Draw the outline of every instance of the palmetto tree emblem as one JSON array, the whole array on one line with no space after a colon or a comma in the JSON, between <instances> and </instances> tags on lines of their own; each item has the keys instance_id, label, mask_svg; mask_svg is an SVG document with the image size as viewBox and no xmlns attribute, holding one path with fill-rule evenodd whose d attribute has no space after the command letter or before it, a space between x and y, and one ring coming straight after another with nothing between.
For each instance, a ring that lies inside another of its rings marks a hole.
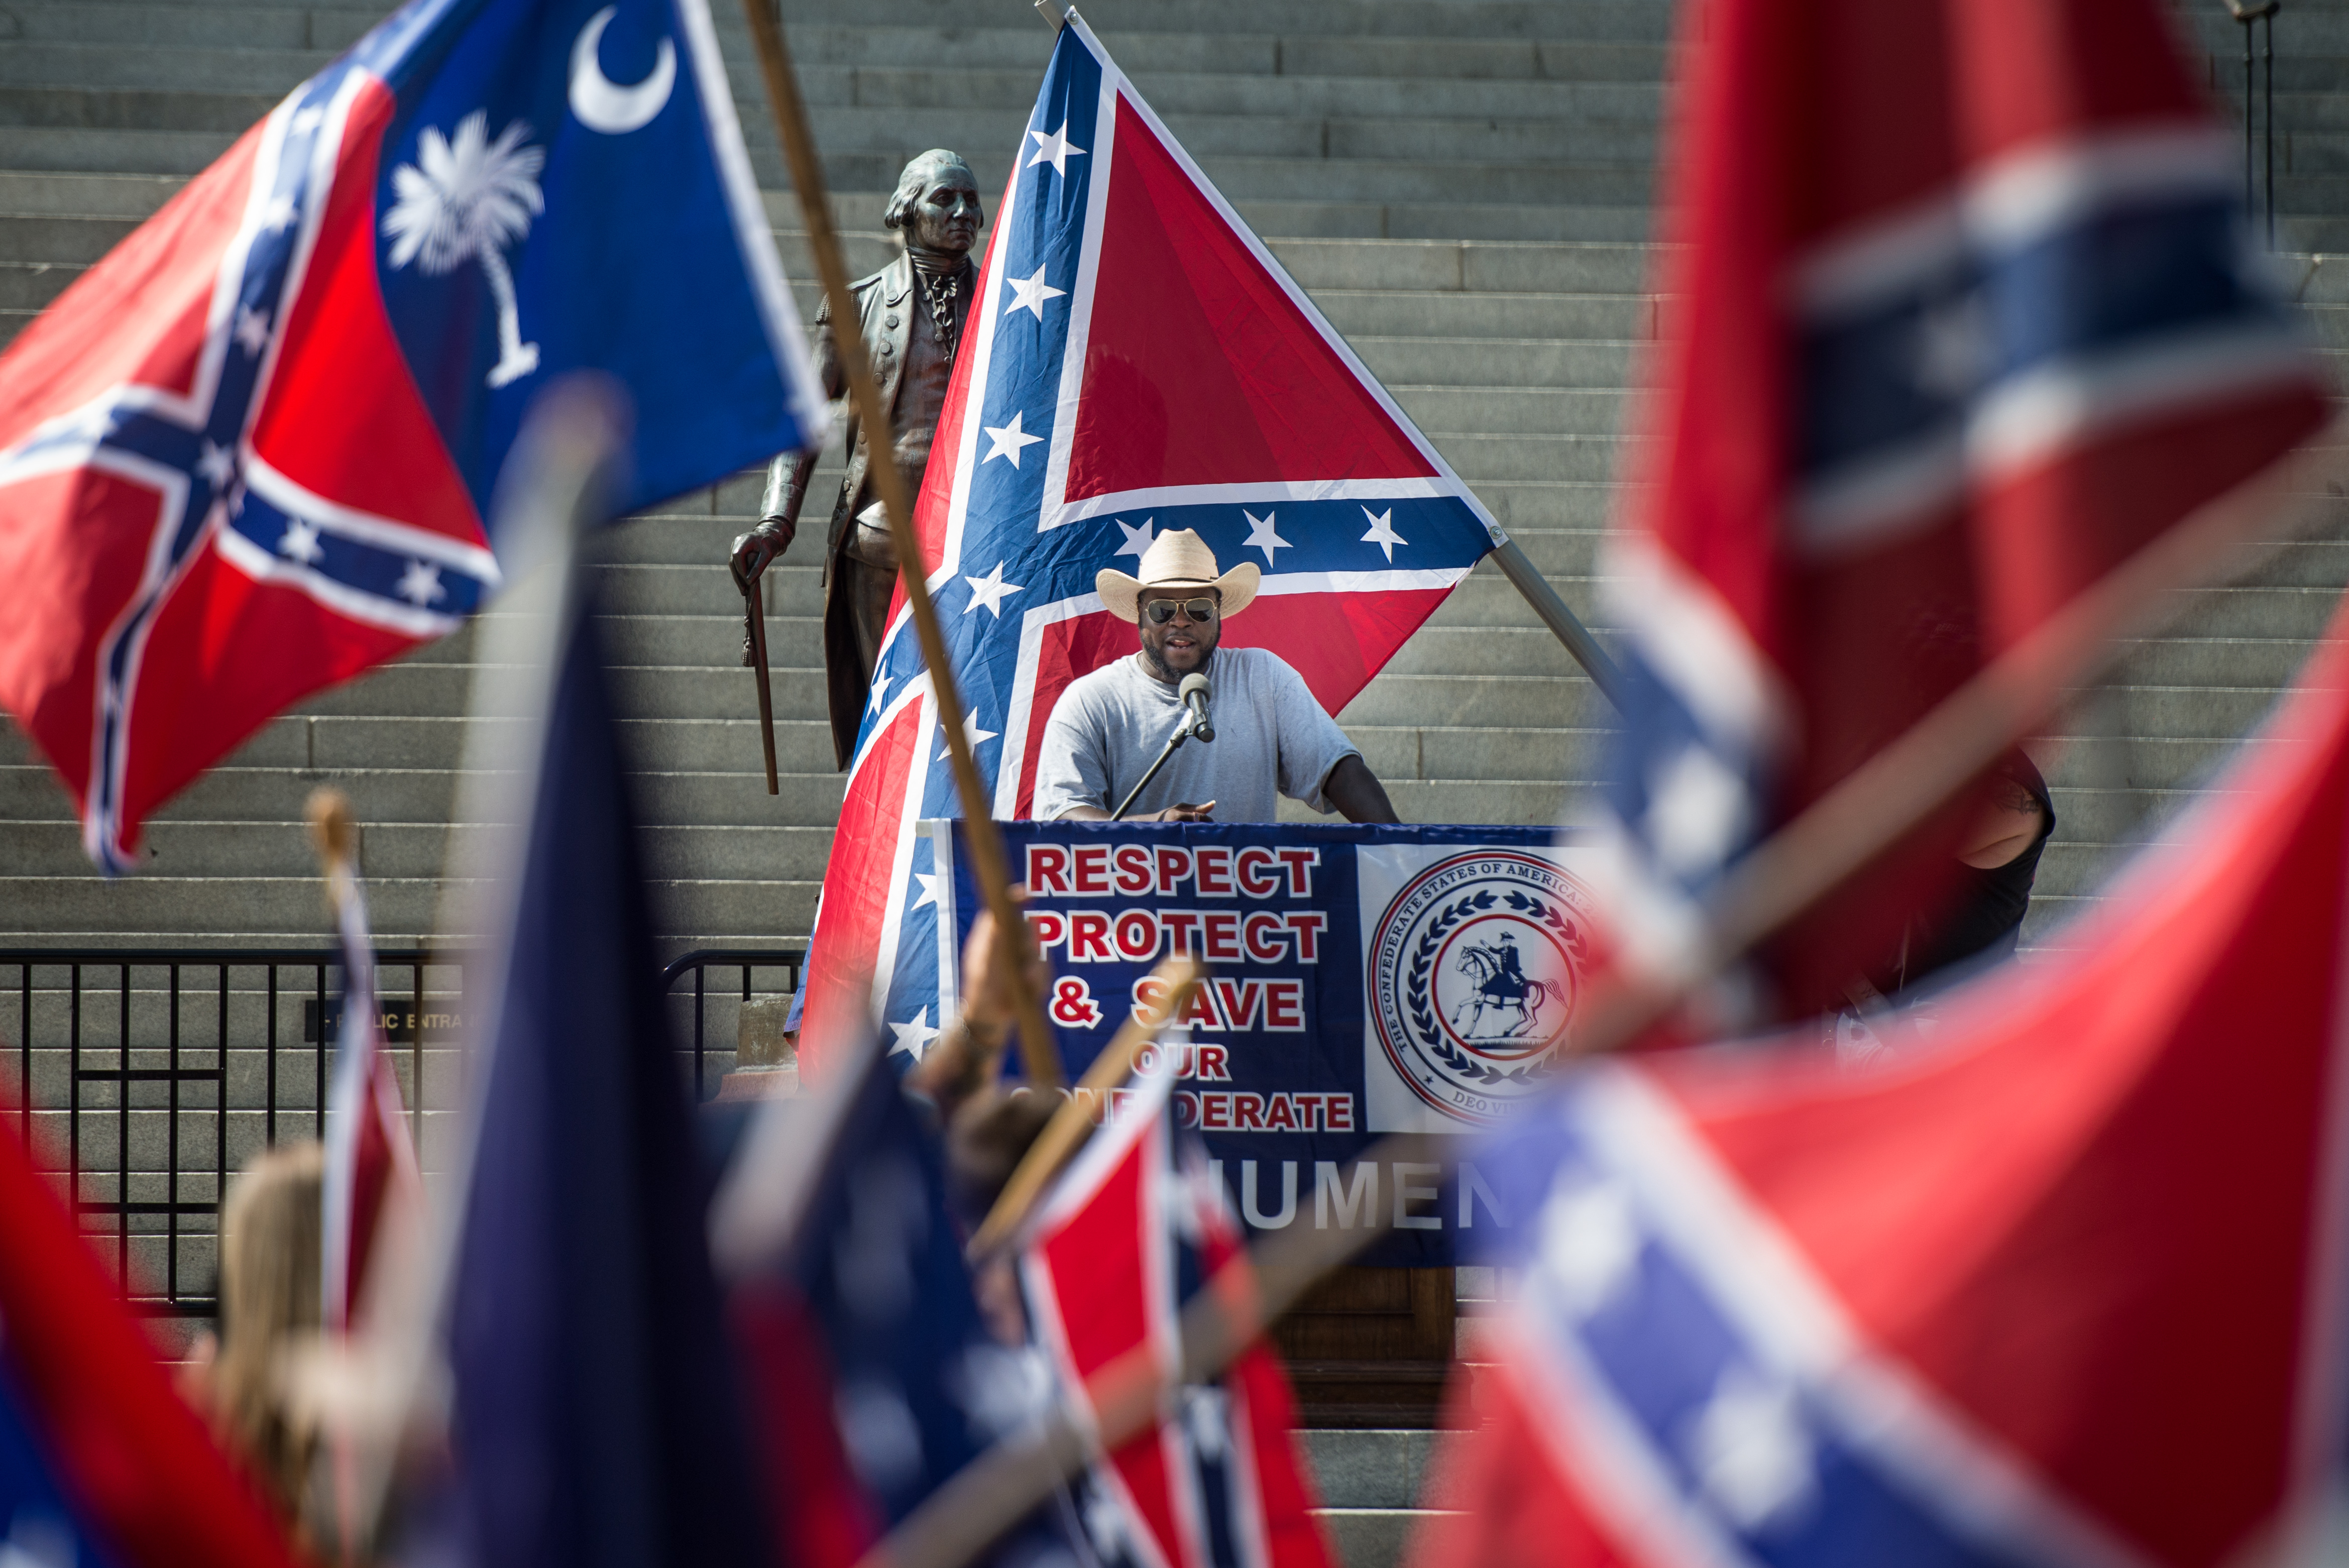
<instances>
[{"instance_id":1,"label":"palmetto tree emblem","mask_svg":"<svg viewBox=\"0 0 2349 1568\"><path fill-rule=\"evenodd\" d=\"M515 288L502 250L526 235L533 216L543 211L543 198L535 178L544 164L544 150L523 144L530 129L523 120L512 121L493 142L488 140L485 112L476 111L459 123L453 141L429 127L420 136L418 165L402 164L392 172L397 201L382 223L385 235L393 242L388 260L395 270L417 260L427 273L448 274L471 258L481 261L498 308L501 356L486 378L490 387L501 387L538 367L539 346L521 341Z\"/></svg>"}]
</instances>

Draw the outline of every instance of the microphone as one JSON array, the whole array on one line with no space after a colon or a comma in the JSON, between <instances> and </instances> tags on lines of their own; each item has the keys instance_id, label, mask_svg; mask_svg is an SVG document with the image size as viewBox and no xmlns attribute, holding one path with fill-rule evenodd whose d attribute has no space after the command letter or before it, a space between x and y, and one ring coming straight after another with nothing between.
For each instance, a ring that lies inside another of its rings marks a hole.
<instances>
[{"instance_id":1,"label":"microphone","mask_svg":"<svg viewBox=\"0 0 2349 1568\"><path fill-rule=\"evenodd\" d=\"M1195 673L1184 677L1178 688L1180 696L1191 710L1191 730L1200 740L1212 742L1216 737L1210 717L1211 684L1204 676Z\"/></svg>"}]
</instances>

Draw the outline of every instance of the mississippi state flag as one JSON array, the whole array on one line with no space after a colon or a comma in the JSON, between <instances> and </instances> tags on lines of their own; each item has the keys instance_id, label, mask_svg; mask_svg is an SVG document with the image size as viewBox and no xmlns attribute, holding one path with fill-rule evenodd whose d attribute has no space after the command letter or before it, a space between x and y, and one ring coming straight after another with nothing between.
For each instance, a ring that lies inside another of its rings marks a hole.
<instances>
[{"instance_id":1,"label":"mississippi state flag","mask_svg":"<svg viewBox=\"0 0 2349 1568\"><path fill-rule=\"evenodd\" d=\"M1677 214L1659 291L1671 301L1643 416L1646 476L1608 573L1633 699L1607 804L1616 827L1610 892L1630 962L1669 970L1685 951L1700 905L1724 867L2136 550L2304 438L2324 418L2314 360L2267 284L2243 211L2240 161L2179 57L2156 0L1722 0L1688 8L1666 213ZM1790 940L1777 965L1789 1002L1824 1000L1889 944L1882 919L1912 908L1923 860L1840 902L1843 913Z\"/></svg>"},{"instance_id":2,"label":"mississippi state flag","mask_svg":"<svg viewBox=\"0 0 2349 1568\"><path fill-rule=\"evenodd\" d=\"M1103 1385L1147 1367L1162 1377L1180 1361L1180 1315L1185 1305L1233 1264L1245 1273L1238 1225L1196 1140L1179 1149L1169 1107L1171 1076L1148 1078L1108 1127L1094 1134L1049 1198L1020 1257L1022 1281L1035 1337L1049 1357L1069 1408L1092 1419ZM1098 1563L1116 1568L1326 1568L1331 1560L1311 1512L1317 1498L1296 1449L1294 1402L1283 1371L1261 1341L1214 1382L1185 1385L1163 1421L1094 1463L1074 1499L1080 1527Z\"/></svg>"},{"instance_id":3,"label":"mississippi state flag","mask_svg":"<svg viewBox=\"0 0 2349 1568\"><path fill-rule=\"evenodd\" d=\"M936 867L915 821L981 810L1009 820L1030 810L1045 723L1069 681L1135 649L1133 628L1105 612L1092 584L1102 567L1132 565L1160 530L1195 529L1225 565L1249 559L1264 570L1260 598L1223 631L1226 645L1270 648L1293 665L1330 712L1340 710L1502 535L1486 512L1174 141L1080 18L1063 26L1001 202L916 516L988 800L957 800L917 645L902 603L881 655L822 896L807 1009L812 1057L885 1020L911 1057L936 1034L952 1000L938 995Z\"/></svg>"},{"instance_id":4,"label":"mississippi state flag","mask_svg":"<svg viewBox=\"0 0 2349 1568\"><path fill-rule=\"evenodd\" d=\"M46 754L79 806L88 851L111 871L130 866L145 816L286 705L454 629L500 585L491 492L529 402L557 377L592 371L619 382L636 417L623 510L638 508L821 437L823 408L750 169L705 0L413 0L283 104L63 295L0 356L0 570L16 608L0 627L0 699Z\"/></svg>"},{"instance_id":5,"label":"mississippi state flag","mask_svg":"<svg viewBox=\"0 0 2349 1568\"><path fill-rule=\"evenodd\" d=\"M2166 843L2130 868L2063 953L1949 992L1936 1045L1856 1070L1793 1043L1738 1057L1659 1056L1588 1073L1479 1160L1538 1240L1483 1378L1488 1424L1448 1455L1461 1510L1421 1543L1421 1563L1703 1564L1940 1563L2182 1568L2349 1561L2344 1366L2349 1199L2349 647L2336 640L2264 737Z\"/></svg>"},{"instance_id":6,"label":"mississippi state flag","mask_svg":"<svg viewBox=\"0 0 2349 1568\"><path fill-rule=\"evenodd\" d=\"M0 1563L104 1568L294 1568L311 1560L296 1554L256 1488L216 1449L202 1418L176 1393L148 1328L134 1318L47 1179L36 1167L14 1130L17 1111L10 1106L0 1142Z\"/></svg>"}]
</instances>

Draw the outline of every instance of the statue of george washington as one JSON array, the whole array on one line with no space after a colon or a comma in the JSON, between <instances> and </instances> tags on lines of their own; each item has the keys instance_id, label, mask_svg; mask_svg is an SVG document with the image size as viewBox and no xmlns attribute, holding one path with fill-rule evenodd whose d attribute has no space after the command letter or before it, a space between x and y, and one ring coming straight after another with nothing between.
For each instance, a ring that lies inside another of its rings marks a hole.
<instances>
[{"instance_id":1,"label":"statue of george washington","mask_svg":"<svg viewBox=\"0 0 2349 1568\"><path fill-rule=\"evenodd\" d=\"M892 263L853 285L882 404L892 409L895 457L914 494L919 490L964 324L973 305L977 274L969 256L984 220L977 182L968 164L955 152L933 149L907 163L885 213L884 224L901 234L905 253ZM852 407L844 407L843 428L850 457L825 540L823 640L829 705L839 768L851 760L896 578L895 558L885 518L870 485L868 437ZM816 457L786 455L771 465L760 524L736 542L730 566L744 591L792 542ZM829 396L838 402L846 392L827 305L817 314L814 364Z\"/></svg>"}]
</instances>

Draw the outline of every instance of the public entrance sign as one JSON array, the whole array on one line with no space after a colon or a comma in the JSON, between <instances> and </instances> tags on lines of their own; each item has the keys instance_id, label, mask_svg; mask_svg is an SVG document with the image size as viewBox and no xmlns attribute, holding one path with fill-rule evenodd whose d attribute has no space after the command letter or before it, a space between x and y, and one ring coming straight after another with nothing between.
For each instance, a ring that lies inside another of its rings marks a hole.
<instances>
[{"instance_id":1,"label":"public entrance sign","mask_svg":"<svg viewBox=\"0 0 2349 1568\"><path fill-rule=\"evenodd\" d=\"M1013 873L1030 891L1029 920L1056 975L1046 1008L1073 1078L1154 995L1153 968L1174 952L1199 956L1208 975L1143 1068L1174 1074L1177 1119L1200 1131L1251 1228L1366 1224L1382 1202L1395 1232L1371 1261L1429 1265L1451 1263L1454 1232L1509 1222L1472 1165L1441 1186L1433 1165L1353 1166L1382 1133L1475 1131L1539 1091L1574 1031L1590 963L1591 898L1582 879L1589 851L1548 830L1493 826L1349 826L1002 822ZM938 985L946 1016L955 1011L960 948L981 903L956 820L922 824L936 855L953 873L938 880Z\"/></svg>"}]
</instances>

